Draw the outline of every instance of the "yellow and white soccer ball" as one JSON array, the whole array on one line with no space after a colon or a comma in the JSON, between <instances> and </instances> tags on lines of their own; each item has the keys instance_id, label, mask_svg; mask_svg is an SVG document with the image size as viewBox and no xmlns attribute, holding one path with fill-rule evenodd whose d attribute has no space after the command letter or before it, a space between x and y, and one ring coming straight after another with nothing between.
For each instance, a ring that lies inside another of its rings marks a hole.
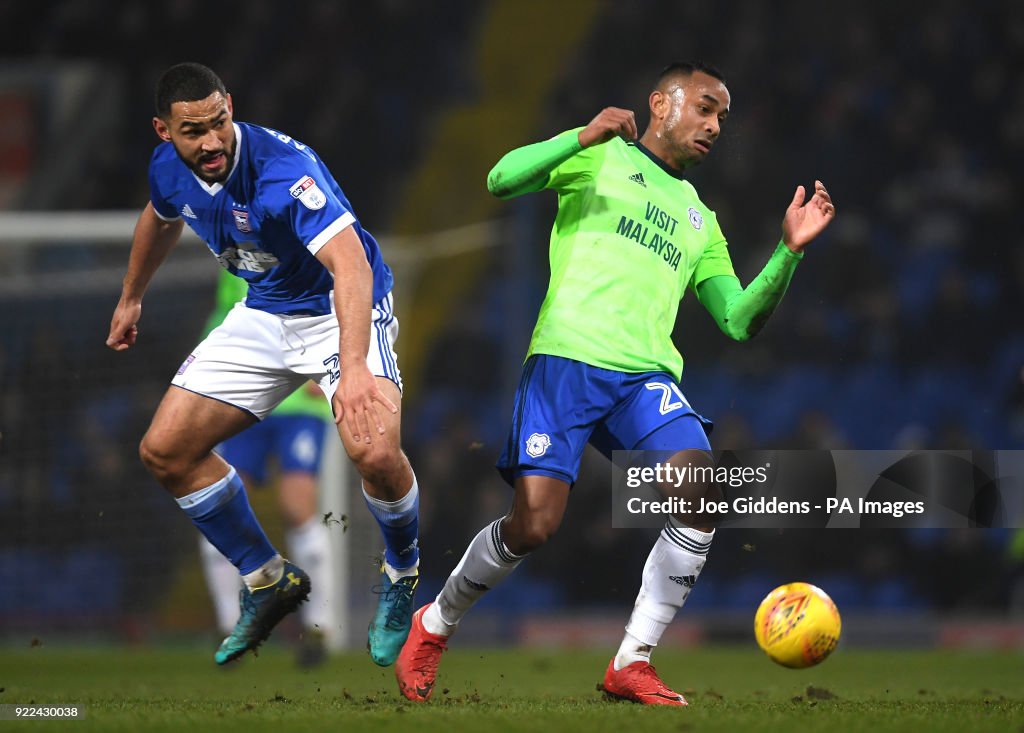
<instances>
[{"instance_id":1,"label":"yellow and white soccer ball","mask_svg":"<svg viewBox=\"0 0 1024 733\"><path fill-rule=\"evenodd\" d=\"M837 607L826 593L816 586L801 581L780 586L769 593L761 603L756 613L754 626L757 643L772 660L783 666L791 668L805 668L813 666L826 659L837 646L841 630L841 619Z\"/></svg>"}]
</instances>

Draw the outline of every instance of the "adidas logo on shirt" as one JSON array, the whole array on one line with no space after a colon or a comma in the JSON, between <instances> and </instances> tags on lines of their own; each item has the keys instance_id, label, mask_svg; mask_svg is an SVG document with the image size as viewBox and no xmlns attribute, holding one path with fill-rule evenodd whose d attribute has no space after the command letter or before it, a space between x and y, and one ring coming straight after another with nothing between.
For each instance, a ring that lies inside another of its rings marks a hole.
<instances>
[{"instance_id":1,"label":"adidas logo on shirt","mask_svg":"<svg viewBox=\"0 0 1024 733\"><path fill-rule=\"evenodd\" d=\"M646 188L646 183L643 176L641 172L638 172L628 177L630 180L637 183Z\"/></svg>"},{"instance_id":2,"label":"adidas logo on shirt","mask_svg":"<svg viewBox=\"0 0 1024 733\"><path fill-rule=\"evenodd\" d=\"M184 217L193 219L197 219L197 217L191 208L189 204L186 203L184 207L182 208L181 212Z\"/></svg>"}]
</instances>

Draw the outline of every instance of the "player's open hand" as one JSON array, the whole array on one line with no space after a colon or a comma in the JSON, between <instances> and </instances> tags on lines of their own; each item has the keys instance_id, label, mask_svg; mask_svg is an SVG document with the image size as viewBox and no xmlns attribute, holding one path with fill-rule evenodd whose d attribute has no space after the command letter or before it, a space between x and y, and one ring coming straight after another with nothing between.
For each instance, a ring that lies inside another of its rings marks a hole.
<instances>
[{"instance_id":1,"label":"player's open hand","mask_svg":"<svg viewBox=\"0 0 1024 733\"><path fill-rule=\"evenodd\" d=\"M594 117L586 127L578 133L578 139L581 146L585 148L604 143L617 136L629 141L637 139L637 127L633 111L614 107L607 107Z\"/></svg>"},{"instance_id":2,"label":"player's open hand","mask_svg":"<svg viewBox=\"0 0 1024 733\"><path fill-rule=\"evenodd\" d=\"M378 409L385 409L394 414L399 410L384 393L380 390L376 379L367 366L364 364L342 368L339 384L333 398L333 405L335 416L335 423L347 429L354 442L371 444L373 434L380 435L385 434L385 428Z\"/></svg>"},{"instance_id":3,"label":"player's open hand","mask_svg":"<svg viewBox=\"0 0 1024 733\"><path fill-rule=\"evenodd\" d=\"M791 250L798 253L802 251L804 247L824 230L836 215L836 210L828 192L820 181L815 181L815 191L810 200L804 204L805 190L803 186L798 186L793 199L786 211L782 225L784 244Z\"/></svg>"},{"instance_id":4,"label":"player's open hand","mask_svg":"<svg viewBox=\"0 0 1024 733\"><path fill-rule=\"evenodd\" d=\"M138 332L137 324L141 316L141 303L133 302L126 302L121 300L115 309L106 343L108 347L116 351L125 351L136 343Z\"/></svg>"}]
</instances>

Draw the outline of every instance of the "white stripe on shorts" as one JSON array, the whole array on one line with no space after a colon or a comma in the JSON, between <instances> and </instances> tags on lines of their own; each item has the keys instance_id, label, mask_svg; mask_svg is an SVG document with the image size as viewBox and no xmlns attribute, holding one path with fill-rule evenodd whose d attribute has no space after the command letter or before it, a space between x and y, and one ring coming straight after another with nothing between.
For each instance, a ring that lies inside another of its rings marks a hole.
<instances>
[{"instance_id":1,"label":"white stripe on shorts","mask_svg":"<svg viewBox=\"0 0 1024 733\"><path fill-rule=\"evenodd\" d=\"M393 314L393 299L390 293L374 306L373 328L376 334L376 341L380 356L384 376L401 385L396 359L392 345L394 338L389 336L388 330L393 322L397 329L397 322Z\"/></svg>"}]
</instances>

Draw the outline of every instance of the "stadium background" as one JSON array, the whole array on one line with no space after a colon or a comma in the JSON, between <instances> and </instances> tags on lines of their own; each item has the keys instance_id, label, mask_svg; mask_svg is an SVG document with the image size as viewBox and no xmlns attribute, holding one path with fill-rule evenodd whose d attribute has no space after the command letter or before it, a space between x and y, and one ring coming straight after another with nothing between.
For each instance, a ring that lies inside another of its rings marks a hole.
<instances>
[{"instance_id":1,"label":"stadium background","mask_svg":"<svg viewBox=\"0 0 1024 733\"><path fill-rule=\"evenodd\" d=\"M908 3L813 4L635 2L308 2L284 12L271 3L57 1L35 5L0 0L0 209L7 212L116 211L144 206L154 80L172 62L195 59L216 68L234 95L236 118L276 127L313 146L330 165L364 224L379 237L398 275L399 351L407 385L405 443L423 487L424 598L435 590L478 528L505 510L509 495L492 468L507 426L519 365L546 282L546 247L554 196L533 196L505 204L487 197L486 170L507 150L586 122L604 105L631 106L644 126L647 91L658 68L674 58L703 58L724 70L734 106L715 153L691 178L722 223L741 279L750 280L768 256L794 185L823 179L841 215L803 263L781 308L757 341L731 345L693 299L684 301L677 334L687 363L682 386L695 406L718 423L713 441L717 448L1019 448L1024 434L1024 330L1021 326L1024 250L1017 221L1024 147L1024 12L1015 2L932 3L923 15ZM21 237L4 236L0 299L0 636L17 643L37 635L143 640L207 633L212 626L189 523L137 462L136 446L169 377L193 344L212 303L217 267L201 245L183 242L151 287L137 348L118 356L102 346L127 259L130 234L64 237L44 226ZM886 617L889 642L958 641L1024 644L1016 625L1024 600L1020 535L982 530L792 531L722 531L674 637L681 641L745 630L757 601L775 584L798 578L820 583L852 620L853 640L873 641L871 618ZM563 529L547 548L486 599L467 632L483 640L615 639L632 603L652 534L610 528L607 469L590 454ZM354 504L349 523L353 596L363 596L373 553L366 510ZM272 504L262 492L259 511L274 525Z\"/></svg>"}]
</instances>

